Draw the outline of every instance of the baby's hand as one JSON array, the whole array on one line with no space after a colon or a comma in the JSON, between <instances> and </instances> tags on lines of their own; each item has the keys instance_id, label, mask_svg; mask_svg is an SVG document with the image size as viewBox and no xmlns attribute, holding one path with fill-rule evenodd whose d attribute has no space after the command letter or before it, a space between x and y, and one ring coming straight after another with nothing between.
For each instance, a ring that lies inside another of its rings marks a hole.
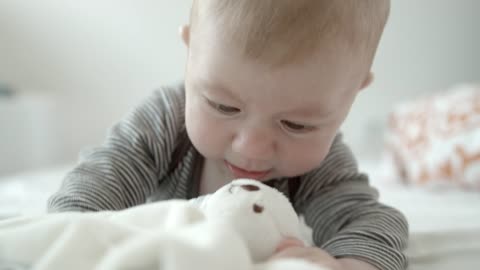
<instances>
[{"instance_id":1,"label":"baby's hand","mask_svg":"<svg viewBox=\"0 0 480 270\"><path fill-rule=\"evenodd\" d=\"M333 270L342 270L341 264L333 257L322 249L315 247L308 247L303 244L300 240L292 238L288 238L281 242L278 246L275 253L271 258L273 260L281 258L295 258L302 259L319 266Z\"/></svg>"}]
</instances>

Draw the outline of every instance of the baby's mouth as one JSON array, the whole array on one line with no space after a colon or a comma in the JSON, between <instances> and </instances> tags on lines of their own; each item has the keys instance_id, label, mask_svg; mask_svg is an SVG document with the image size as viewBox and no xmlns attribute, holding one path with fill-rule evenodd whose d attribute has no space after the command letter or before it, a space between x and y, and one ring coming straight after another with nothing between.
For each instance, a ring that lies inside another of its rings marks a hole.
<instances>
[{"instance_id":1,"label":"baby's mouth","mask_svg":"<svg viewBox=\"0 0 480 270\"><path fill-rule=\"evenodd\" d=\"M250 171L236 166L232 164L225 160L225 164L226 166L236 179L237 178L245 178L257 180L261 181L262 180L269 174L271 170L261 171Z\"/></svg>"}]
</instances>

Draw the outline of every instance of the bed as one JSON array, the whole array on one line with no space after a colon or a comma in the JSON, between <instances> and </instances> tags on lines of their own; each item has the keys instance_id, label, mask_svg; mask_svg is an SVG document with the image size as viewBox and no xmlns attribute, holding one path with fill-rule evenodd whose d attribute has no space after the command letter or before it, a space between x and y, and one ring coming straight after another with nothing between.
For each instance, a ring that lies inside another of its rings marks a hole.
<instances>
[{"instance_id":1,"label":"bed","mask_svg":"<svg viewBox=\"0 0 480 270\"><path fill-rule=\"evenodd\" d=\"M380 191L380 201L395 207L403 212L408 220L410 228L410 240L407 252L410 259L410 270L445 269L480 269L480 192L457 189L436 189L405 185L393 177L388 166L381 162L373 161L363 161L360 165L363 170L369 173L372 185Z\"/></svg>"},{"instance_id":2,"label":"bed","mask_svg":"<svg viewBox=\"0 0 480 270\"><path fill-rule=\"evenodd\" d=\"M380 191L381 201L397 208L405 214L409 222L411 237L407 253L410 258L410 270L473 269L480 269L480 193L461 190L432 190L411 186L407 186L388 177L388 172L381 162L365 160L360 163L360 168L370 175L372 185ZM44 212L47 198L60 184L62 177L73 165L67 165L40 171L0 177L0 220L21 215L39 214Z\"/></svg>"}]
</instances>

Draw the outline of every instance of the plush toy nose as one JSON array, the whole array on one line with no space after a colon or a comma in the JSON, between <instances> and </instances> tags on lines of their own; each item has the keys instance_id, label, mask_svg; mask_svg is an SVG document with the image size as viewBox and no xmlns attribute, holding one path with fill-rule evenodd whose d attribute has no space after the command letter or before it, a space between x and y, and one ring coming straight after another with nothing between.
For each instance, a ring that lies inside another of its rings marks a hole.
<instances>
[{"instance_id":1,"label":"plush toy nose","mask_svg":"<svg viewBox=\"0 0 480 270\"><path fill-rule=\"evenodd\" d=\"M264 209L264 207L260 205L256 204L254 204L253 207L253 211L256 213L262 213Z\"/></svg>"},{"instance_id":2,"label":"plush toy nose","mask_svg":"<svg viewBox=\"0 0 480 270\"><path fill-rule=\"evenodd\" d=\"M257 191L261 189L257 186L253 185L241 185L240 187L244 189L244 190L251 191Z\"/></svg>"}]
</instances>

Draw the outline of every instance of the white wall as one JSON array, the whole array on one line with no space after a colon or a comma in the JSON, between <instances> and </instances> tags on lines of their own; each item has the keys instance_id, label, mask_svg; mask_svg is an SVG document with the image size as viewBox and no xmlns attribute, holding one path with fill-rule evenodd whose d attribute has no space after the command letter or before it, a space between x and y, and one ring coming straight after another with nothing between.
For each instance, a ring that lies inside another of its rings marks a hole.
<instances>
[{"instance_id":1,"label":"white wall","mask_svg":"<svg viewBox=\"0 0 480 270\"><path fill-rule=\"evenodd\" d=\"M381 42L373 68L376 75L375 83L360 95L353 108L344 126L345 135L355 152L363 156L376 157L381 150L383 126L386 120L387 114L394 104L421 95L443 90L456 84L468 82L480 82L480 1L474 0L392 0L392 7L390 19Z\"/></svg>"},{"instance_id":2,"label":"white wall","mask_svg":"<svg viewBox=\"0 0 480 270\"><path fill-rule=\"evenodd\" d=\"M100 143L105 136L108 127L142 98L159 85L179 80L183 77L183 67L185 60L185 50L178 37L178 26L188 21L189 1L151 0L122 1L106 0L54 0L32 1L0 0L0 80L21 87L21 90L29 92L48 92L54 99L55 112L53 116L56 124L48 128L55 128L50 137L36 143L52 145L41 165L74 160L80 149ZM2 127L14 125L5 117L1 117L0 126L0 173L15 170L24 165L32 166L32 146L24 143L27 136L8 136ZM19 121L19 117L9 117L10 121ZM18 115L30 114L19 110ZM41 134L30 134L35 138Z\"/></svg>"},{"instance_id":3,"label":"white wall","mask_svg":"<svg viewBox=\"0 0 480 270\"><path fill-rule=\"evenodd\" d=\"M33 147L25 142L25 136L6 136L2 126L13 125L18 117L0 117L0 164L0 174L19 169L25 166L30 168L75 160L80 149L100 143L105 136L108 127L122 116L135 103L159 85L180 80L183 76L185 51L177 35L178 25L187 22L190 0L173 1L169 0L138 0L134 1L94 0L52 0L34 1L0 0L0 81L6 81L28 92L48 92L53 101L53 108L50 112L50 136L44 136L46 130L30 126L34 138L43 137L35 143L50 146L48 151L43 147ZM374 70L377 76L375 83L359 97L344 127L346 138L358 154L365 156L378 153L383 122L391 105L419 94L443 89L455 83L469 81L480 81L480 59L477 51L480 46L480 35L477 29L480 24L480 0L393 0L391 17L374 65ZM45 156L42 162L26 162L29 156L41 156ZM33 149L42 149L40 153L32 153Z\"/></svg>"}]
</instances>

